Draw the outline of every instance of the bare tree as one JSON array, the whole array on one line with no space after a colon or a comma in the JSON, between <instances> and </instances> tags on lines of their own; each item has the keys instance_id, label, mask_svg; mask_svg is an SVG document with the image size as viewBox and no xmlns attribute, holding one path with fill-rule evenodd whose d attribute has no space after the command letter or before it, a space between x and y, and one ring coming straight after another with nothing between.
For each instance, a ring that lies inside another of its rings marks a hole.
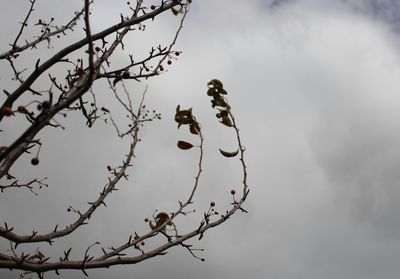
<instances>
[{"instance_id":1,"label":"bare tree","mask_svg":"<svg viewBox=\"0 0 400 279\"><path fill-rule=\"evenodd\" d=\"M181 140L176 145L181 150L198 150L197 170L192 188L186 200L178 202L174 212L155 211L152 218L145 219L149 226L147 232L140 235L135 232L110 248L104 248L97 241L88 247L82 258L72 259L70 255L72 247L57 258L48 256L37 247L35 254L18 250L21 244L29 244L34 247L40 243L52 244L58 239L70 235L82 226L88 224L96 209L105 204L106 199L116 188L122 178L128 179L128 170L135 158L135 150L140 140L139 135L140 128L147 122L161 118L160 114L148 111L144 104L145 91L136 106L125 84L127 80L141 81L162 74L165 66L181 54L175 48L175 44L190 6L191 0L161 0L158 4L146 5L140 0L133 3L127 2L131 16L121 15L119 22L97 33L92 33L91 10L94 4L94 0L85 0L81 11L76 12L66 25L56 25L53 18L32 21L36 0L29 0L30 6L8 51L0 54L0 60L8 64L12 72L15 89L3 89L4 97L0 111L0 123L23 114L26 128L10 143L0 142L0 188L2 196L11 191L26 189L37 195L40 188L48 186L46 178L37 178L23 182L25 177L16 177L12 167L23 154L31 154L31 165L39 165L42 142L38 134L45 129L65 129L59 118L73 111L80 111L90 129L99 118L114 126L118 137L130 139L129 149L121 165L115 167L107 166L109 177L99 196L83 211L71 206L67 210L77 216L76 221L66 225L55 225L53 230L43 233L34 230L29 234L18 232L7 221L0 228L0 237L10 242L10 248L0 252L0 268L21 270L27 273L35 273L42 279L46 271L54 271L58 274L62 269L77 269L87 275L86 270L125 264L134 264L155 256L162 255L172 246L181 246L197 259L204 260L188 241L196 236L200 240L207 230L221 224L238 211L247 212L241 207L249 192L243 146L231 107L226 100L227 93L221 81L214 79L209 82L207 93L221 123L234 131L238 149L230 153L220 149L221 156L238 158L242 171L242 189L230 189L229 210L220 215L215 209L215 202L211 202L208 209L190 232L183 232L178 223L190 217L203 168L204 155L202 127L191 108L184 109L177 105L174 121L199 139L197 144ZM111 60L118 47L124 49L124 40L130 33L143 31L147 22L166 12L181 18L178 28L169 45L152 47L147 57L137 60L131 53L124 67L112 68ZM34 56L33 49L47 47L59 37L67 36L79 28L81 23L86 36L77 42L66 45L46 60L37 59L33 66L20 69L20 58L27 52ZM128 117L130 124L124 129L112 116L110 109L96 102L95 83L105 81L112 93L115 101ZM39 30L39 34L31 40L22 40L26 28L33 25ZM146 244L157 238L162 240L162 244L152 247ZM62 80L54 72L59 65L63 65ZM1 127L0 134L12 132ZM42 88L47 81L47 90Z\"/></svg>"}]
</instances>

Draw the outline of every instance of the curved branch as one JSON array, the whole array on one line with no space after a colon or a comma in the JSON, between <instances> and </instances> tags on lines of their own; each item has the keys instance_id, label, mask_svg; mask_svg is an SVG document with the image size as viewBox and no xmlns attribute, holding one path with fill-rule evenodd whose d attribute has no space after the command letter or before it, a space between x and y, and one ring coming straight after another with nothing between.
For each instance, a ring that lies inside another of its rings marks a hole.
<instances>
[{"instance_id":1,"label":"curved branch","mask_svg":"<svg viewBox=\"0 0 400 279\"><path fill-rule=\"evenodd\" d=\"M0 121L3 119L4 115L2 112L5 106L12 107L12 105L24 92L28 90L31 86L37 79L40 76L47 70L67 55L75 51L88 44L89 40L86 36L85 38L65 48L59 52L39 66L39 60L38 60L34 70L30 76L26 79L24 83L20 86L12 93L8 97L1 107L0 110ZM153 11L148 13L141 16L137 16L137 13L132 17L128 20L122 22L106 29L92 36L93 42L102 39L111 34L123 28L132 26L147 20L155 18L158 15L180 4L180 1L173 1L164 5L162 5ZM2 159L0 156L0 161Z\"/></svg>"},{"instance_id":2,"label":"curved branch","mask_svg":"<svg viewBox=\"0 0 400 279\"><path fill-rule=\"evenodd\" d=\"M206 231L223 223L231 217L238 209L243 211L242 206L248 195L249 191L247 181L247 175L246 166L244 158L244 153L245 149L241 142L239 130L233 120L233 125L236 135L238 144L241 151L240 158L243 174L243 190L241 198L233 203L233 207L223 215L216 220L207 224L201 223L199 228L174 239L169 238L166 243L148 252L144 252L138 256L120 256L121 252L131 247L136 247L139 243L147 238L154 236L156 233L161 231L162 227L159 227L140 237L135 238L132 242L130 239L127 243L100 257L75 261L68 260L55 262L45 262L35 263L27 261L22 257L17 259L6 255L0 255L0 268L3 267L16 269L27 270L34 272L44 272L52 270L71 269L80 269L82 270L100 268L104 268L116 265L134 264L159 255L163 255L169 248L176 246L181 245L186 241L196 236L202 237ZM201 166L198 171L201 172ZM230 114L234 121L233 115ZM197 185L197 177L196 182Z\"/></svg>"},{"instance_id":3,"label":"curved branch","mask_svg":"<svg viewBox=\"0 0 400 279\"><path fill-rule=\"evenodd\" d=\"M99 198L94 202L90 203L91 204L85 213L81 214L79 218L73 223L68 226L64 229L60 230L55 230L49 233L45 234L41 234L19 235L13 232L8 228L0 227L0 236L9 240L17 244L23 243L42 242L47 242L51 243L53 239L62 237L71 233L86 222L100 205L104 204L105 199L115 188L117 184L121 178L125 177L126 170L131 164L134 154L135 148L138 142L138 127L136 126L132 135L133 141L130 147L129 152L126 159L118 172L114 173L114 178L108 182L108 183L100 194Z\"/></svg>"}]
</instances>

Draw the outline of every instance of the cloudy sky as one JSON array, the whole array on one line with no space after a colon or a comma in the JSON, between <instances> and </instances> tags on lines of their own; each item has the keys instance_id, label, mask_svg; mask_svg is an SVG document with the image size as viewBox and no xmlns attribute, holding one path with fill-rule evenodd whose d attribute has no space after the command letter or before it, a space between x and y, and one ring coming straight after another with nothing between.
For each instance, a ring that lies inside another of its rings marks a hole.
<instances>
[{"instance_id":1,"label":"cloudy sky","mask_svg":"<svg viewBox=\"0 0 400 279\"><path fill-rule=\"evenodd\" d=\"M191 139L189 135L177 130L173 118L176 105L193 108L206 136L206 151L205 174L197 201L200 209L214 199L223 211L229 202L228 189L240 187L239 162L222 160L218 154L218 147L233 147L232 134L217 124L206 93L206 82L216 77L224 83L245 144L251 192L245 207L250 214L237 214L225 224L209 232L202 242L192 241L196 246L204 249L205 262L200 262L189 255L186 250L175 248L166 255L132 266L116 267L106 270L88 271L92 278L193 278L210 278L337 279L395 279L400 273L400 187L400 3L394 0L194 0L177 45L184 52L168 69L167 73L148 82L147 105L162 113L164 119L144 127L135 167L131 172L132 178L108 199L108 207L100 209L91 220L92 224L57 244L55 254L59 255L72 244L77 246L74 256L82 255L86 246L96 241L115 246L133 231L144 232L146 227L142 220L156 209L174 210L178 199L183 199L196 171L195 155L175 149L177 139ZM116 139L111 127L102 123L90 130L84 128L84 120L72 114L65 122L66 131L50 130L45 135L40 167L32 168L24 156L15 171L23 177L48 176L50 186L35 197L28 192L8 192L0 196L1 222L7 221L23 233L35 228L44 231L71 221L75 217L65 213L69 204L84 209L85 202L94 198L106 182L105 165L118 163L126 152L127 143ZM128 48L138 52L155 43L171 40L178 23L169 13L148 26L149 37L131 36L127 43ZM99 1L93 13L95 30L117 21L126 1ZM10 2L2 22L2 50L6 50L5 42L11 42L16 29L15 18L23 18L27 4ZM82 1L40 1L34 19L41 14L61 18L80 7ZM146 84L129 83L130 89L138 96ZM0 271L0 278L18 278L19 272ZM63 272L62 278L81 278L82 272ZM12 129L12 122L2 123L4 129ZM2 83L9 84L6 76L1 78ZM10 140L11 134L5 134L4 141ZM122 54L116 62L126 59ZM44 243L39 249L48 249Z\"/></svg>"}]
</instances>

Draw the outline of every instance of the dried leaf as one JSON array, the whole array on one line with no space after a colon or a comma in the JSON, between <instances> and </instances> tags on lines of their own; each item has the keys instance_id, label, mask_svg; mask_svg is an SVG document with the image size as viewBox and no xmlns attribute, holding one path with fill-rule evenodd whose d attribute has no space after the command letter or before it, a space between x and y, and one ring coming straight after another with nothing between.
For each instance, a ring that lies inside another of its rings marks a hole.
<instances>
[{"instance_id":1,"label":"dried leaf","mask_svg":"<svg viewBox=\"0 0 400 279\"><path fill-rule=\"evenodd\" d=\"M219 111L221 111L217 114L216 115L217 118L222 118L220 117L228 116L228 111L225 109L218 108Z\"/></svg>"},{"instance_id":2,"label":"dried leaf","mask_svg":"<svg viewBox=\"0 0 400 279\"><path fill-rule=\"evenodd\" d=\"M193 135L194 134L198 135L200 132L200 127L198 123L196 122L194 122L190 124L190 131Z\"/></svg>"},{"instance_id":3,"label":"dried leaf","mask_svg":"<svg viewBox=\"0 0 400 279\"><path fill-rule=\"evenodd\" d=\"M180 149L185 150L191 149L194 146L190 143L185 141L178 141L177 145Z\"/></svg>"},{"instance_id":4,"label":"dried leaf","mask_svg":"<svg viewBox=\"0 0 400 279\"><path fill-rule=\"evenodd\" d=\"M213 96L219 92L214 88L209 88L207 92L208 97L209 96Z\"/></svg>"},{"instance_id":5,"label":"dried leaf","mask_svg":"<svg viewBox=\"0 0 400 279\"><path fill-rule=\"evenodd\" d=\"M218 88L218 93L220 94L227 95L227 91L226 90L222 88Z\"/></svg>"},{"instance_id":6,"label":"dried leaf","mask_svg":"<svg viewBox=\"0 0 400 279\"><path fill-rule=\"evenodd\" d=\"M159 215L158 213L155 219L156 219L156 227L160 227L162 225L169 219L169 215L168 214L164 212L160 212Z\"/></svg>"},{"instance_id":7,"label":"dried leaf","mask_svg":"<svg viewBox=\"0 0 400 279\"><path fill-rule=\"evenodd\" d=\"M160 212L155 218L156 224L155 224L151 221L150 220L149 225L152 230L156 229L160 227L169 219L169 215L168 214L164 212ZM172 223L169 223L166 225L170 225ZM163 230L165 229L164 227Z\"/></svg>"},{"instance_id":8,"label":"dried leaf","mask_svg":"<svg viewBox=\"0 0 400 279\"><path fill-rule=\"evenodd\" d=\"M181 125L189 124L193 122L194 120L192 114L192 108L191 108L187 110L180 110L180 106L178 105L176 109L175 120L179 124L178 128Z\"/></svg>"},{"instance_id":9,"label":"dried leaf","mask_svg":"<svg viewBox=\"0 0 400 279\"><path fill-rule=\"evenodd\" d=\"M223 88L223 86L222 82L217 79L214 79L212 80L206 84L210 87L213 87L221 89Z\"/></svg>"},{"instance_id":10,"label":"dried leaf","mask_svg":"<svg viewBox=\"0 0 400 279\"><path fill-rule=\"evenodd\" d=\"M225 125L229 127L233 127L233 124L229 116L228 115L224 115L223 117L222 115L222 120L220 122Z\"/></svg>"},{"instance_id":11,"label":"dried leaf","mask_svg":"<svg viewBox=\"0 0 400 279\"><path fill-rule=\"evenodd\" d=\"M182 6L179 10L173 7L171 9L172 13L176 16L180 14L181 13L183 13Z\"/></svg>"},{"instance_id":12,"label":"dried leaf","mask_svg":"<svg viewBox=\"0 0 400 279\"><path fill-rule=\"evenodd\" d=\"M229 152L225 151L221 149L219 149L220 152L223 156L228 157L234 157L239 153L239 149L235 150L237 151Z\"/></svg>"}]
</instances>

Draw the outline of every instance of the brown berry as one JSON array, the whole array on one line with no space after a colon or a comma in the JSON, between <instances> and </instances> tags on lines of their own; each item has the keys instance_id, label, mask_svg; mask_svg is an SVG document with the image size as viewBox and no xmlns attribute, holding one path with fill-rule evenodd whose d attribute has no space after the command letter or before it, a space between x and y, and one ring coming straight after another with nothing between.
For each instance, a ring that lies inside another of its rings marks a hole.
<instances>
[{"instance_id":1,"label":"brown berry","mask_svg":"<svg viewBox=\"0 0 400 279\"><path fill-rule=\"evenodd\" d=\"M29 113L25 107L23 106L18 106L17 111L20 113L28 114Z\"/></svg>"},{"instance_id":2,"label":"brown berry","mask_svg":"<svg viewBox=\"0 0 400 279\"><path fill-rule=\"evenodd\" d=\"M85 70L83 68L79 68L78 71L78 75L81 76L85 74Z\"/></svg>"},{"instance_id":3,"label":"brown berry","mask_svg":"<svg viewBox=\"0 0 400 279\"><path fill-rule=\"evenodd\" d=\"M48 109L51 107L51 106L49 102L48 101L44 101L43 103L42 101L42 109L45 109L43 110Z\"/></svg>"},{"instance_id":4,"label":"brown berry","mask_svg":"<svg viewBox=\"0 0 400 279\"><path fill-rule=\"evenodd\" d=\"M169 59L167 62L168 65L171 65L172 63L171 59L170 61Z\"/></svg>"},{"instance_id":5,"label":"brown berry","mask_svg":"<svg viewBox=\"0 0 400 279\"><path fill-rule=\"evenodd\" d=\"M215 202L211 202L210 205L212 207L216 206L215 205Z\"/></svg>"},{"instance_id":6,"label":"brown berry","mask_svg":"<svg viewBox=\"0 0 400 279\"><path fill-rule=\"evenodd\" d=\"M150 219L146 218L143 220L147 223L149 220Z\"/></svg>"},{"instance_id":7,"label":"brown berry","mask_svg":"<svg viewBox=\"0 0 400 279\"><path fill-rule=\"evenodd\" d=\"M123 78L126 79L130 77L130 72L128 71L124 71L122 75Z\"/></svg>"},{"instance_id":8,"label":"brown berry","mask_svg":"<svg viewBox=\"0 0 400 279\"><path fill-rule=\"evenodd\" d=\"M176 51L175 54L177 56L181 55L180 54L180 52Z\"/></svg>"},{"instance_id":9,"label":"brown berry","mask_svg":"<svg viewBox=\"0 0 400 279\"><path fill-rule=\"evenodd\" d=\"M235 195L236 191L233 189L229 192L233 195Z\"/></svg>"},{"instance_id":10,"label":"brown berry","mask_svg":"<svg viewBox=\"0 0 400 279\"><path fill-rule=\"evenodd\" d=\"M39 159L36 157L35 157L31 159L31 164L34 165L38 165L39 163Z\"/></svg>"},{"instance_id":11,"label":"brown berry","mask_svg":"<svg viewBox=\"0 0 400 279\"><path fill-rule=\"evenodd\" d=\"M163 71L164 69L162 65L160 65L159 68L160 71Z\"/></svg>"},{"instance_id":12,"label":"brown berry","mask_svg":"<svg viewBox=\"0 0 400 279\"><path fill-rule=\"evenodd\" d=\"M9 116L13 115L13 112L11 107L6 106L6 107L3 108L3 113L5 116Z\"/></svg>"},{"instance_id":13,"label":"brown berry","mask_svg":"<svg viewBox=\"0 0 400 279\"><path fill-rule=\"evenodd\" d=\"M155 10L156 9L155 5L151 5L151 8L150 6L151 10Z\"/></svg>"}]
</instances>

